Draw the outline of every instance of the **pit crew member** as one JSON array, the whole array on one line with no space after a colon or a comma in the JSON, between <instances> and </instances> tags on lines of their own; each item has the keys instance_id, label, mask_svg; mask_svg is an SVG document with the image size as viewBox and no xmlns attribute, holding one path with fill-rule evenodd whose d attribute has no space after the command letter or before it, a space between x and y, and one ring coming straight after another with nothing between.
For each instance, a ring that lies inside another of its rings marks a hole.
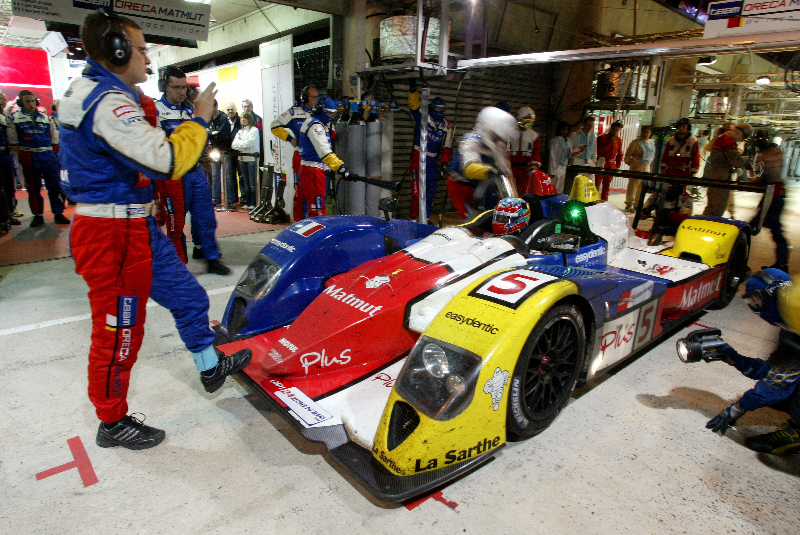
<instances>
[{"instance_id":1,"label":"pit crew member","mask_svg":"<svg viewBox=\"0 0 800 535\"><path fill-rule=\"evenodd\" d=\"M569 138L573 147L582 149L574 155L572 163L574 165L595 166L597 161L597 137L594 131L595 125L595 117L591 116L587 116L583 120L581 129L572 133ZM591 180L594 180L594 174L583 174Z\"/></svg>"},{"instance_id":2,"label":"pit crew member","mask_svg":"<svg viewBox=\"0 0 800 535\"><path fill-rule=\"evenodd\" d=\"M463 219L475 212L472 206L476 189L483 181L495 179L503 175L509 179L513 176L507 150L508 144L517 131L517 122L512 115L493 106L484 108L478 115L473 130L461 137L450 165L450 175L447 182L448 193L454 206ZM501 197L512 196L516 196L516 192L508 192Z\"/></svg>"},{"instance_id":3,"label":"pit crew member","mask_svg":"<svg viewBox=\"0 0 800 535\"><path fill-rule=\"evenodd\" d=\"M742 155L738 145L753 133L752 126L748 123L739 123L730 130L723 133L712 142L708 160L704 172L704 178L722 182L730 182L732 173L745 166L748 161ZM705 215L722 216L727 208L731 190L725 189L708 187L707 192L707 205L703 213Z\"/></svg>"},{"instance_id":4,"label":"pit crew member","mask_svg":"<svg viewBox=\"0 0 800 535\"><path fill-rule=\"evenodd\" d=\"M184 174L179 181L156 181L156 197L165 213L167 235L172 240L181 259L187 261L186 247L184 229L186 211L191 212L191 232L194 245L192 258L205 258L207 264L207 272L225 276L230 273L230 268L220 261L221 257L214 234L217 225L213 202L205 173L198 164ZM160 127L169 135L182 123L192 119L195 108L186 99L188 87L185 74L177 67L169 66L163 75L164 91L161 97L156 103Z\"/></svg>"},{"instance_id":5,"label":"pit crew member","mask_svg":"<svg viewBox=\"0 0 800 535\"><path fill-rule=\"evenodd\" d=\"M217 353L212 345L215 335L208 322L208 296L178 257L174 247L157 226L153 217L153 187L150 180L177 179L196 165L206 140L205 125L210 117L215 90L212 83L197 99L197 117L178 126L170 136L146 122L135 85L146 81L147 56L143 34L136 21L99 10L86 16L81 29L81 39L88 58L83 75L73 80L61 101L60 111L62 148L59 155L62 166L61 183L68 196L78 202L69 240L77 271L88 284L93 326L89 362L89 397L101 422L95 442L101 447L149 448L158 445L165 437L164 431L146 425L128 413L127 396L130 374L142 341L148 296L171 311L183 343L192 353L204 387L210 393L220 388L227 376L247 366L252 353L247 349L227 357Z\"/></svg>"},{"instance_id":6,"label":"pit crew member","mask_svg":"<svg viewBox=\"0 0 800 535\"><path fill-rule=\"evenodd\" d=\"M426 189L425 196L428 218L432 213L432 205L436 190L436 186L439 179L439 160L441 156L442 170L446 169L451 159L453 130L451 122L444 116L447 106L445 100L439 96L431 101L428 111L426 158ZM411 79L409 88L408 103L415 123L414 130L414 145L409 168L411 183L411 203L409 209L409 216L413 219L419 216L419 169L421 146L420 148L421 129L420 96L415 79Z\"/></svg>"},{"instance_id":7,"label":"pit crew member","mask_svg":"<svg viewBox=\"0 0 800 535\"><path fill-rule=\"evenodd\" d=\"M788 413L790 420L784 429L770 433L750 437L745 440L747 446L756 451L769 454L782 455L800 452L800 351L800 305L800 285L794 285L790 275L777 269L769 268L753 275L747 282L744 297L752 311L768 322L782 328L778 348L767 361L743 356L730 347L724 348L726 355L725 361L746 376L757 381L754 387L743 394L739 400L723 410L707 423L706 427L724 434L728 427L735 425L737 420L747 412L768 406Z\"/></svg>"},{"instance_id":8,"label":"pit crew member","mask_svg":"<svg viewBox=\"0 0 800 535\"><path fill-rule=\"evenodd\" d=\"M531 107L521 107L517 114L517 119L519 134L511 141L510 154L510 160L517 187L517 191L521 194L528 192L529 175L531 171L538 169L541 165L541 144L540 135L532 128L537 116Z\"/></svg>"},{"instance_id":9,"label":"pit crew member","mask_svg":"<svg viewBox=\"0 0 800 535\"><path fill-rule=\"evenodd\" d=\"M69 224L70 220L63 215L64 203L60 196L61 192L59 184L59 166L56 154L59 142L59 135L58 131L47 115L37 110L38 100L31 91L21 90L16 103L22 108L9 117L7 130L8 144L17 153L24 177L28 194L29 204L33 216L30 227L38 227L44 224L43 209L43 199L40 191L43 181L47 189L51 210L54 215L54 224Z\"/></svg>"},{"instance_id":10,"label":"pit crew member","mask_svg":"<svg viewBox=\"0 0 800 535\"><path fill-rule=\"evenodd\" d=\"M624 126L621 122L615 121L610 127L607 133L597 138L597 145L598 165L608 169L618 169L622 162L623 151L621 139L619 135ZM601 191L601 200L608 200L608 198L612 176L608 175L598 175L595 180L595 184L598 190Z\"/></svg>"}]
</instances>

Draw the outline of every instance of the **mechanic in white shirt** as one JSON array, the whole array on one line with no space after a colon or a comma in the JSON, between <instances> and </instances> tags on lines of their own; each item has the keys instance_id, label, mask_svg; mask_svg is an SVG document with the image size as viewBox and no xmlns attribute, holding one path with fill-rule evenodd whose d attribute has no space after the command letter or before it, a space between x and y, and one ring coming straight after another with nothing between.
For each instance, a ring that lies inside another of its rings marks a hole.
<instances>
[{"instance_id":1,"label":"mechanic in white shirt","mask_svg":"<svg viewBox=\"0 0 800 535\"><path fill-rule=\"evenodd\" d=\"M238 162L240 178L240 196L244 209L251 210L256 206L257 171L257 164L260 150L259 131L255 124L253 113L246 111L241 114L241 129L237 132L231 145L232 149L239 152Z\"/></svg>"}]
</instances>

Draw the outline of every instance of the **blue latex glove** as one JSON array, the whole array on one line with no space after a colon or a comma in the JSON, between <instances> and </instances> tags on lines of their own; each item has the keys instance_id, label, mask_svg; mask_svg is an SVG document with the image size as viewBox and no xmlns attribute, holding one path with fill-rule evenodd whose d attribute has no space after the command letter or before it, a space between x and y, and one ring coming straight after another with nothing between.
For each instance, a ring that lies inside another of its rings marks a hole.
<instances>
[{"instance_id":1,"label":"blue latex glove","mask_svg":"<svg viewBox=\"0 0 800 535\"><path fill-rule=\"evenodd\" d=\"M713 418L706 424L706 428L716 432L720 432L724 435L725 431L731 426L734 426L738 419L747 412L739 406L738 401L737 402L722 410L718 415Z\"/></svg>"}]
</instances>

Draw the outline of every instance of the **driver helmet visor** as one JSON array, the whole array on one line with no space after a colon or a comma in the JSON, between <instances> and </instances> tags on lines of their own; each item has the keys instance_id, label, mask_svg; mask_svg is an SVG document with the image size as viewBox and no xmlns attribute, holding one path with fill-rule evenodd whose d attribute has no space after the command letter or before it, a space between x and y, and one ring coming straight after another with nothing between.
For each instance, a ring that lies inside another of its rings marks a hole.
<instances>
[{"instance_id":1,"label":"driver helmet visor","mask_svg":"<svg viewBox=\"0 0 800 535\"><path fill-rule=\"evenodd\" d=\"M446 111L447 107L447 105L445 104L436 104L432 106L434 110L438 112L442 112Z\"/></svg>"}]
</instances>

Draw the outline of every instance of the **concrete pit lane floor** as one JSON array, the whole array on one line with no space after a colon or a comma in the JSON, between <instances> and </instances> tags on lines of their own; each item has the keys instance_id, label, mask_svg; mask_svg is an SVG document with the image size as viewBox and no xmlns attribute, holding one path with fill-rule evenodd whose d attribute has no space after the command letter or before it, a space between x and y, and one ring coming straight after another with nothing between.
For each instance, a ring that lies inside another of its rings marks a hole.
<instances>
[{"instance_id":1,"label":"concrete pit lane floor","mask_svg":"<svg viewBox=\"0 0 800 535\"><path fill-rule=\"evenodd\" d=\"M167 430L166 442L150 450L101 449L94 444L98 422L85 392L90 326L86 289L70 258L1 268L0 293L0 383L0 534L191 533L392 534L405 533L556 534L797 534L800 517L800 456L780 457L758 454L743 446L745 437L780 427L784 415L766 408L746 415L723 437L705 429L706 422L754 384L724 363L683 364L675 355L675 341L690 330L685 328L634 360L575 392L571 401L549 429L528 441L509 444L492 462L425 499L406 506L379 503L340 469L321 445L308 442L236 378L212 395L204 392L191 358L181 343L168 312L157 305L148 309L146 337L132 376L129 398L131 410L147 414L147 423ZM738 297L726 309L705 314L697 323L722 329L725 339L745 355L767 358L775 344L777 330L756 317ZM225 261L234 269L227 278L203 273L204 264L191 260L189 266L210 294L212 319L220 320L234 284L255 253L274 235L274 231L220 239ZM749 264L755 270L774 261L769 231L755 237ZM783 218L791 243L800 243L800 190L790 189L790 212ZM757 199L737 194L738 217L750 216ZM58 467L64 470L37 481L36 475ZM792 272L798 271L800 258L791 257ZM614 193L611 201L621 206L624 196Z\"/></svg>"}]
</instances>

